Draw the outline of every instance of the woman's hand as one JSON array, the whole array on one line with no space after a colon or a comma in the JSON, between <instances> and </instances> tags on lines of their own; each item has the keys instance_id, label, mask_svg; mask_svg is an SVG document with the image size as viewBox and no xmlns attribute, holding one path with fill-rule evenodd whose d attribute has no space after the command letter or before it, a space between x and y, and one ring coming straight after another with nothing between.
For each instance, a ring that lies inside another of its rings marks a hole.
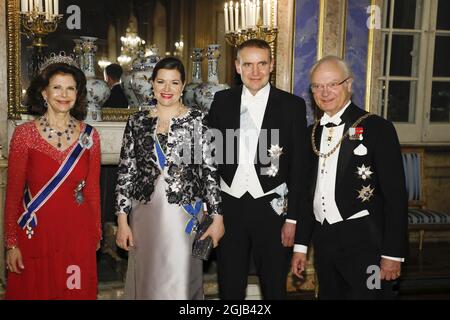
<instances>
[{"instance_id":1,"label":"woman's hand","mask_svg":"<svg viewBox=\"0 0 450 320\"><path fill-rule=\"evenodd\" d=\"M225 230L223 220L223 216L221 215L214 215L212 224L209 227L200 239L200 240L204 240L205 239L209 236L211 236L213 243L214 248L218 246L220 240L223 236L225 232Z\"/></svg>"},{"instance_id":2,"label":"woman's hand","mask_svg":"<svg viewBox=\"0 0 450 320\"><path fill-rule=\"evenodd\" d=\"M12 272L20 274L21 272L24 268L21 252L19 248L15 247L15 248L8 249L6 255L6 266L9 271Z\"/></svg>"},{"instance_id":3,"label":"woman's hand","mask_svg":"<svg viewBox=\"0 0 450 320\"><path fill-rule=\"evenodd\" d=\"M134 242L132 233L131 229L128 224L127 219L127 215L125 214L119 214L118 217L118 228L116 236L116 244L121 248L127 251L129 251L130 247L134 247Z\"/></svg>"}]
</instances>

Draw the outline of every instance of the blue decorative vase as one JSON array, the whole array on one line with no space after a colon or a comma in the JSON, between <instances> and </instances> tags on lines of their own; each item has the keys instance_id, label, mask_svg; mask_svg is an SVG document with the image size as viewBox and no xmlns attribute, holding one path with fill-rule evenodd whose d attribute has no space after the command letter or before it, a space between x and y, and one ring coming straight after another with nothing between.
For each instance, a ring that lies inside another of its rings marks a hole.
<instances>
[{"instance_id":1,"label":"blue decorative vase","mask_svg":"<svg viewBox=\"0 0 450 320\"><path fill-rule=\"evenodd\" d=\"M219 50L220 46L219 44L211 44L207 47L208 69L208 82L200 84L194 91L194 95L196 103L200 109L207 113L208 113L215 94L216 92L224 90L230 88L230 86L226 84L219 84L218 65L218 60L221 55Z\"/></svg>"},{"instance_id":2,"label":"blue decorative vase","mask_svg":"<svg viewBox=\"0 0 450 320\"><path fill-rule=\"evenodd\" d=\"M87 79L86 87L87 91L87 101L88 103L86 120L91 121L101 121L101 108L108 98L110 94L110 90L105 81L95 78L95 54L97 50L97 46L95 45L96 37L80 37L82 42L81 45L83 52L83 58L79 60L84 64L80 66Z\"/></svg>"},{"instance_id":3,"label":"blue decorative vase","mask_svg":"<svg viewBox=\"0 0 450 320\"><path fill-rule=\"evenodd\" d=\"M140 109L145 109L150 107L154 105L153 98L153 92L151 82L151 77L153 69L156 64L160 59L156 52L154 54L147 56L139 57L133 60L131 70L131 86L135 95L137 99L138 103Z\"/></svg>"},{"instance_id":4,"label":"blue decorative vase","mask_svg":"<svg viewBox=\"0 0 450 320\"><path fill-rule=\"evenodd\" d=\"M194 48L191 56L192 64L192 82L186 85L184 90L183 97L183 102L185 105L193 107L196 106L196 100L195 102L194 92L197 87L202 84L201 64L203 59L203 49L199 48Z\"/></svg>"}]
</instances>

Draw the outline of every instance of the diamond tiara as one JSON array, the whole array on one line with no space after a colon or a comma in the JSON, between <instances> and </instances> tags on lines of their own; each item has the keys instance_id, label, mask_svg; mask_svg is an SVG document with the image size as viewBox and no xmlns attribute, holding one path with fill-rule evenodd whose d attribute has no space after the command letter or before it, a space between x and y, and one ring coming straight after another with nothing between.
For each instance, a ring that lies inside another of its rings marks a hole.
<instances>
[{"instance_id":1,"label":"diamond tiara","mask_svg":"<svg viewBox=\"0 0 450 320\"><path fill-rule=\"evenodd\" d=\"M52 64L58 63L62 63L79 68L78 64L71 55L66 55L64 51L61 51L57 56L55 53L51 53L49 57L45 59L45 61L40 65L39 70L40 73L45 69Z\"/></svg>"}]
</instances>

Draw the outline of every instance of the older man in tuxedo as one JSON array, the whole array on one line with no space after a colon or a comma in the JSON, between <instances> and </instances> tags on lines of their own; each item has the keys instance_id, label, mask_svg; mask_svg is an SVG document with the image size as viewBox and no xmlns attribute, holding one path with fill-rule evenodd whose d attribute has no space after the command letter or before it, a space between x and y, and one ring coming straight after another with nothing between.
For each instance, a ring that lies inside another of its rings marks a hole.
<instances>
[{"instance_id":1,"label":"older man in tuxedo","mask_svg":"<svg viewBox=\"0 0 450 320\"><path fill-rule=\"evenodd\" d=\"M224 162L218 166L221 179L222 199L225 233L218 248L218 263L219 293L221 299L245 299L250 258L251 254L259 277L264 299L284 299L286 292L286 280L295 232L295 226L306 192L301 191L305 184L304 172L307 148L305 103L301 98L271 86L269 80L274 62L271 58L270 47L264 40L252 39L243 43L239 46L235 65L244 85L216 93L209 114L209 125L220 132L224 140L222 152Z\"/></svg>"},{"instance_id":2,"label":"older man in tuxedo","mask_svg":"<svg viewBox=\"0 0 450 320\"><path fill-rule=\"evenodd\" d=\"M392 297L392 283L401 275L401 263L404 259L407 249L407 200L404 174L398 138L393 125L385 119L368 113L352 103L352 74L346 63L338 57L328 56L317 62L310 72L311 88L315 102L324 113L321 119L309 128L311 139L310 161L311 169L310 210L302 211L297 225L294 252L291 265L293 273L300 277L305 268L307 248L311 240L314 245L316 270L318 278L320 299L375 299Z\"/></svg>"}]
</instances>

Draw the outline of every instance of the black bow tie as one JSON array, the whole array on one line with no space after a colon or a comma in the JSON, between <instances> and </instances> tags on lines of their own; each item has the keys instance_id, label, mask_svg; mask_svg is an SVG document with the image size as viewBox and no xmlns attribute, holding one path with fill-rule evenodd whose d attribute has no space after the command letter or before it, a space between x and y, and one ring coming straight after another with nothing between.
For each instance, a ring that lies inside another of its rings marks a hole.
<instances>
[{"instance_id":1,"label":"black bow tie","mask_svg":"<svg viewBox=\"0 0 450 320\"><path fill-rule=\"evenodd\" d=\"M324 125L324 126L328 128L333 127L339 126L331 122L328 122L328 123Z\"/></svg>"}]
</instances>

